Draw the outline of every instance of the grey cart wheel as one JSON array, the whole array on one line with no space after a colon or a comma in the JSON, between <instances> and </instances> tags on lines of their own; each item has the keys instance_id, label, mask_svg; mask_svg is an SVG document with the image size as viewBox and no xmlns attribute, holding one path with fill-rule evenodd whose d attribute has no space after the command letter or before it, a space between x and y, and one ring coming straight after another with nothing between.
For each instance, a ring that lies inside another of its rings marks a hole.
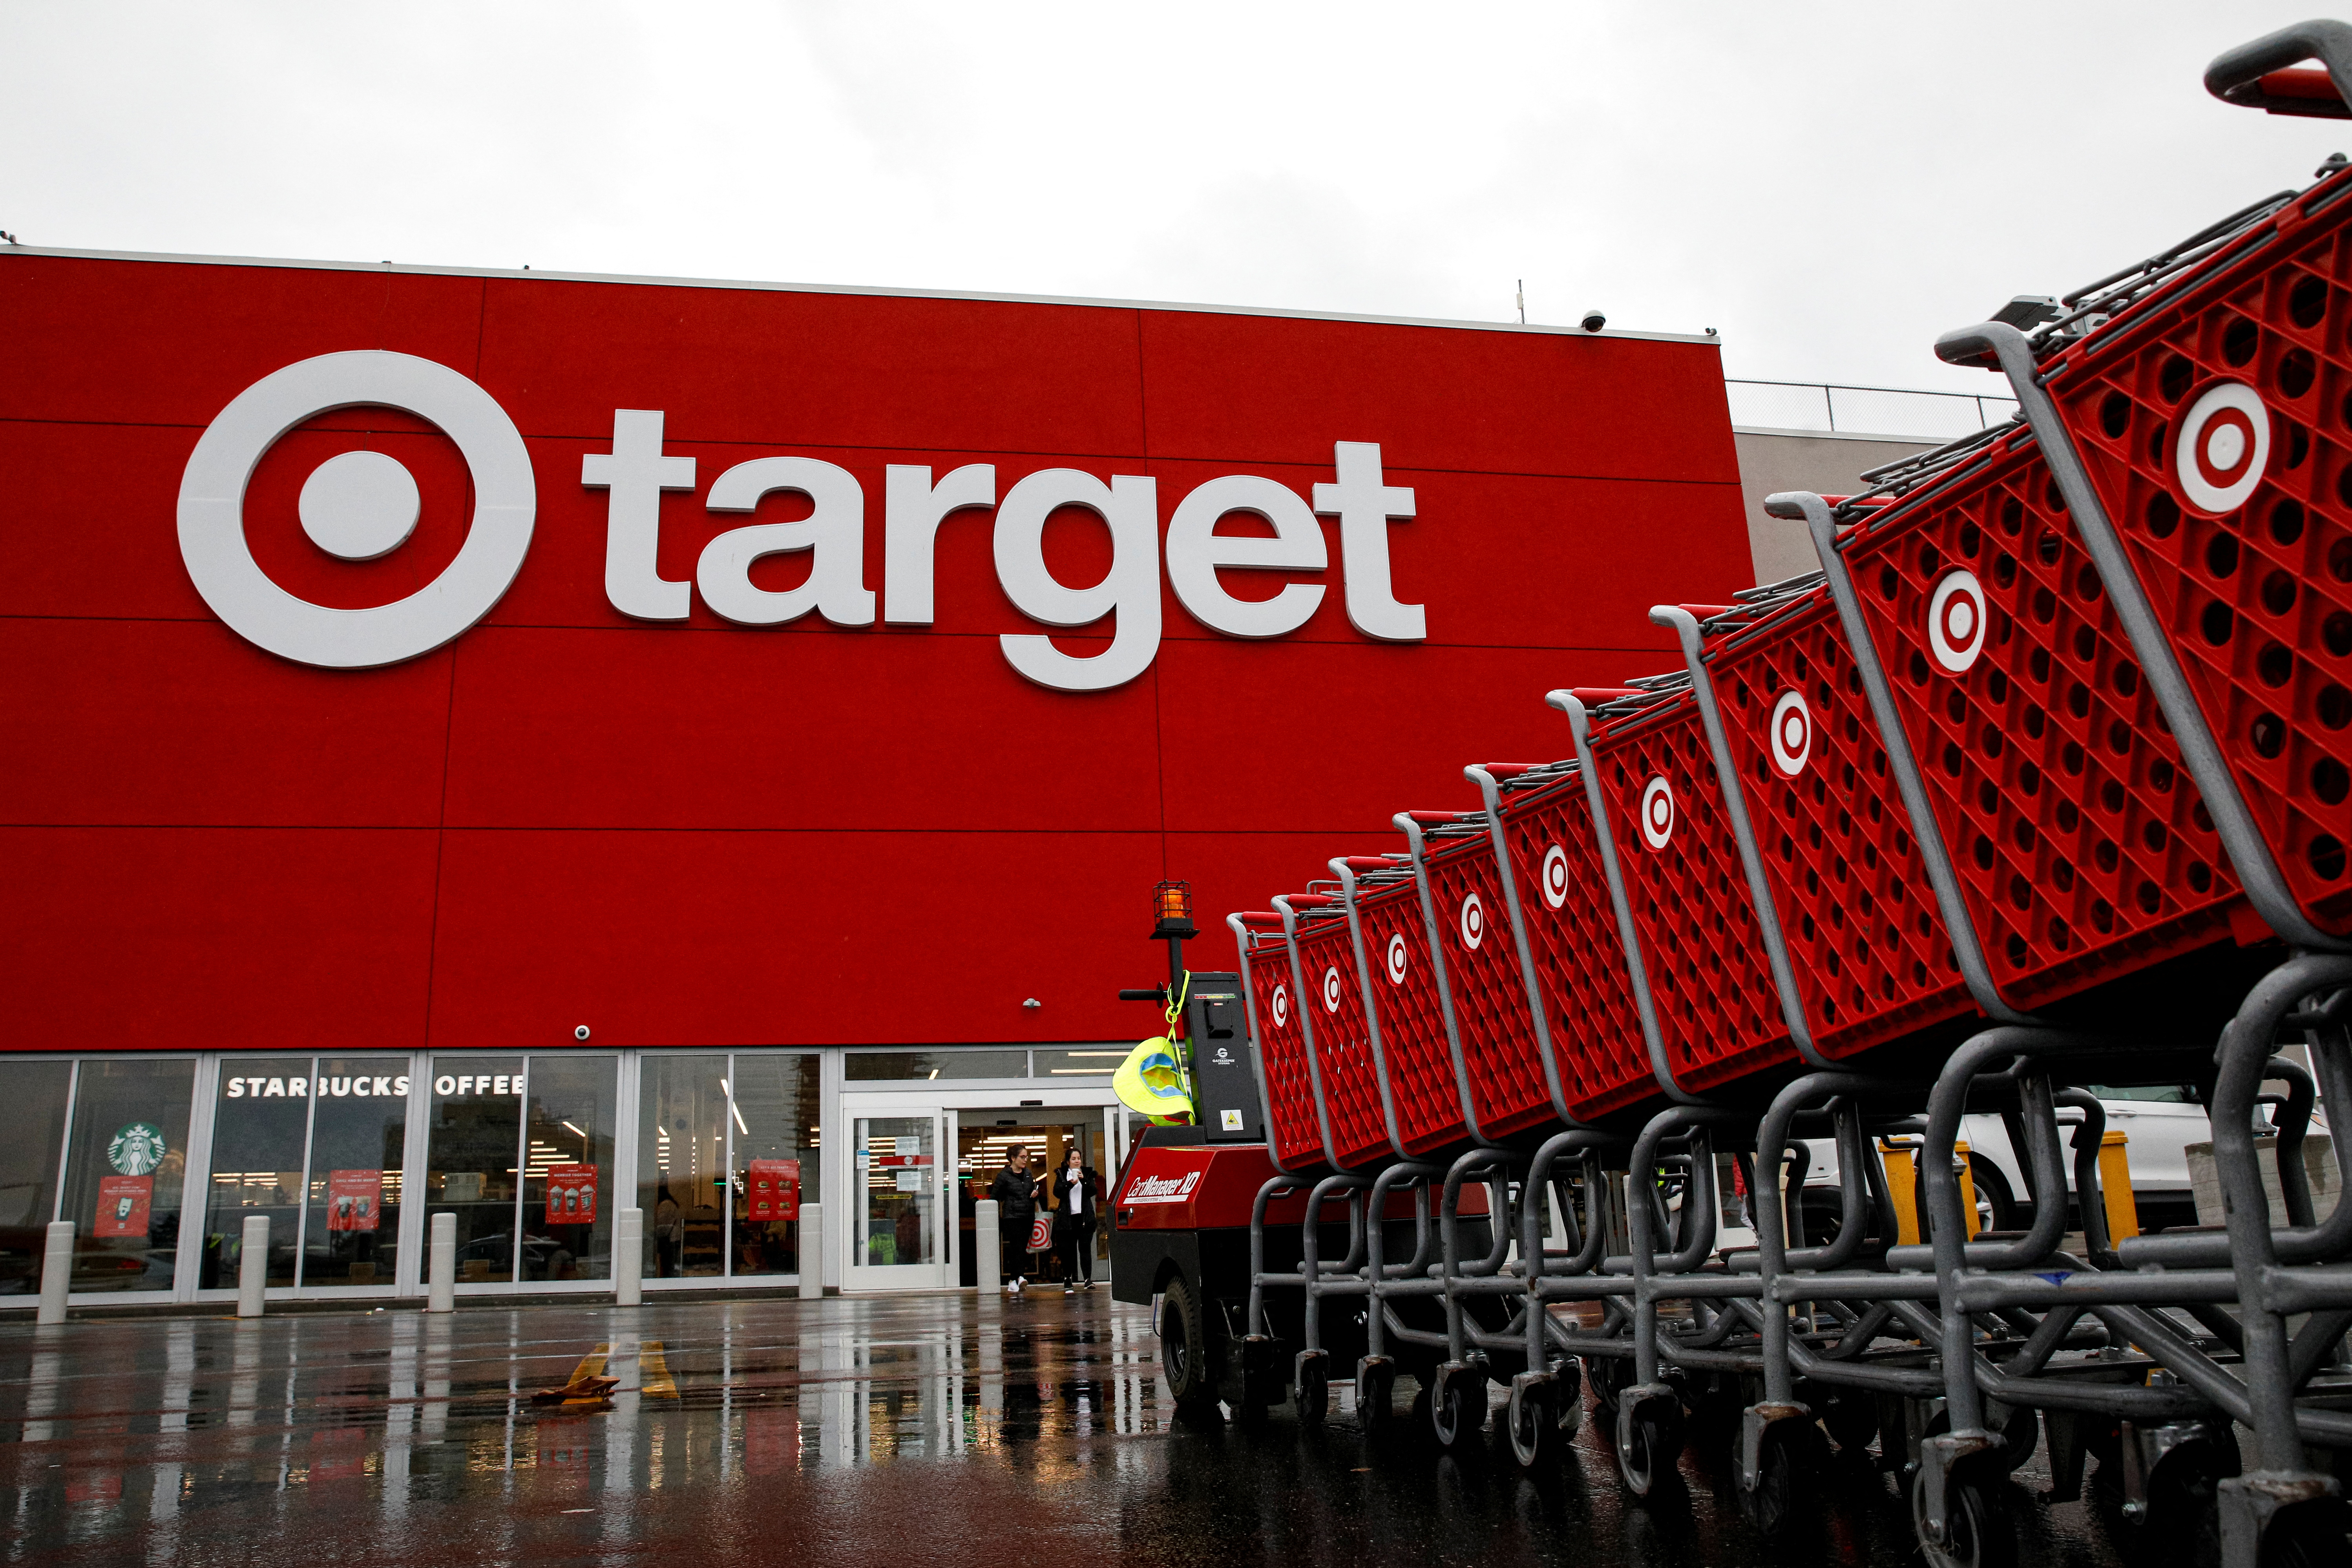
<instances>
[{"instance_id":1,"label":"grey cart wheel","mask_svg":"<svg viewBox=\"0 0 2352 1568\"><path fill-rule=\"evenodd\" d=\"M1867 1394L1857 1390L1838 1390L1830 1395L1823 1412L1823 1423L1842 1453L1862 1455L1878 1435L1879 1420L1874 1400Z\"/></svg>"},{"instance_id":2,"label":"grey cart wheel","mask_svg":"<svg viewBox=\"0 0 2352 1568\"><path fill-rule=\"evenodd\" d=\"M1999 1493L1979 1476L1954 1476L1947 1481L1948 1540L1941 1548L1928 1543L1925 1531L1924 1488L1915 1479L1911 1490L1915 1532L1928 1568L2014 1568L2017 1560L2015 1538Z\"/></svg>"},{"instance_id":3,"label":"grey cart wheel","mask_svg":"<svg viewBox=\"0 0 2352 1568\"><path fill-rule=\"evenodd\" d=\"M1319 1425L1324 1419L1328 1410L1328 1358L1321 1352L1300 1352L1297 1359L1294 1375L1294 1405L1297 1416L1302 1425Z\"/></svg>"},{"instance_id":4,"label":"grey cart wheel","mask_svg":"<svg viewBox=\"0 0 2352 1568\"><path fill-rule=\"evenodd\" d=\"M1800 1516L1809 1498L1820 1456L1819 1430L1809 1422L1790 1419L1775 1422L1762 1432L1756 1487L1736 1484L1737 1500L1742 1515L1759 1533L1769 1536L1780 1534Z\"/></svg>"},{"instance_id":5,"label":"grey cart wheel","mask_svg":"<svg viewBox=\"0 0 2352 1568\"><path fill-rule=\"evenodd\" d=\"M1454 1452L1465 1447L1484 1424L1483 1400L1474 1408L1473 1390L1483 1392L1483 1381L1461 1363L1448 1363L1437 1370L1435 1386L1430 1390L1430 1409L1433 1429L1441 1446Z\"/></svg>"},{"instance_id":6,"label":"grey cart wheel","mask_svg":"<svg viewBox=\"0 0 2352 1568\"><path fill-rule=\"evenodd\" d=\"M1521 1468L1531 1470L1556 1460L1569 1435L1557 1411L1563 1390L1555 1379L1525 1374L1513 1380L1507 1414L1506 1426L1514 1458Z\"/></svg>"},{"instance_id":7,"label":"grey cart wheel","mask_svg":"<svg viewBox=\"0 0 2352 1568\"><path fill-rule=\"evenodd\" d=\"M1368 1357L1360 1363L1357 1374L1357 1409L1360 1421L1367 1431L1381 1430L1394 1424L1393 1398L1396 1371L1393 1363L1384 1358L1375 1359Z\"/></svg>"},{"instance_id":8,"label":"grey cart wheel","mask_svg":"<svg viewBox=\"0 0 2352 1568\"><path fill-rule=\"evenodd\" d=\"M1636 1398L1620 1397L1617 1412L1617 1447L1621 1473L1629 1490L1638 1497L1649 1497L1676 1474L1676 1464L1684 1446L1685 1431L1683 1411L1678 1396L1654 1394Z\"/></svg>"}]
</instances>

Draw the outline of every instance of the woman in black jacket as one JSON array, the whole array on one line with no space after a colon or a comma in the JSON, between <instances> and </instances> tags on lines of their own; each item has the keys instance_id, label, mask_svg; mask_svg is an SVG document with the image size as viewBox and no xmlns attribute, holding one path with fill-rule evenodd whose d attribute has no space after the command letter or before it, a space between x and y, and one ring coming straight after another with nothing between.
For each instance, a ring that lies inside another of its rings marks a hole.
<instances>
[{"instance_id":1,"label":"woman in black jacket","mask_svg":"<svg viewBox=\"0 0 2352 1568\"><path fill-rule=\"evenodd\" d=\"M1002 1265L1005 1279L1005 1293L1017 1296L1023 1289L1025 1260L1034 1217L1035 1183L1030 1173L1027 1150L1016 1144L1006 1151L1006 1163L991 1186L990 1195L998 1202L1002 1241Z\"/></svg>"},{"instance_id":2,"label":"woman in black jacket","mask_svg":"<svg viewBox=\"0 0 2352 1568\"><path fill-rule=\"evenodd\" d=\"M1075 1142L1069 1149L1064 1168L1055 1173L1053 1190L1057 1205L1052 1228L1056 1250L1062 1261L1066 1294L1081 1288L1090 1290L1093 1243L1103 1200L1103 1188L1097 1172L1085 1164L1082 1150Z\"/></svg>"}]
</instances>

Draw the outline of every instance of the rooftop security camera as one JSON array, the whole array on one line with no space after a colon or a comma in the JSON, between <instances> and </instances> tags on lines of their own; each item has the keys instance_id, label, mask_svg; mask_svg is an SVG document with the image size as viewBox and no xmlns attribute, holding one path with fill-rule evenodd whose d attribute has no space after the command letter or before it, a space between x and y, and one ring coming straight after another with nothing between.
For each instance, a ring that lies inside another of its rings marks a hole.
<instances>
[{"instance_id":1,"label":"rooftop security camera","mask_svg":"<svg viewBox=\"0 0 2352 1568\"><path fill-rule=\"evenodd\" d=\"M1580 323L1584 330L1590 332L1601 331L1606 325L1606 316L1600 309L1589 309L1582 314Z\"/></svg>"},{"instance_id":2,"label":"rooftop security camera","mask_svg":"<svg viewBox=\"0 0 2352 1568\"><path fill-rule=\"evenodd\" d=\"M575 1027L574 1034L576 1039L583 1042L589 1040L591 1037L591 1030L588 1026L583 1025Z\"/></svg>"}]
</instances>

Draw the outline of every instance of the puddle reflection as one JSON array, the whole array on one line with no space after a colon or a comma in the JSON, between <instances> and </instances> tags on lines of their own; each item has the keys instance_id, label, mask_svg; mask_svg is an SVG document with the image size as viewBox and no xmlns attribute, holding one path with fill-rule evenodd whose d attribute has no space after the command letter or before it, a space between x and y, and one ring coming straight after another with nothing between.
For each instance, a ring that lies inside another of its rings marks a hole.
<instances>
[{"instance_id":1,"label":"puddle reflection","mask_svg":"<svg viewBox=\"0 0 2352 1568\"><path fill-rule=\"evenodd\" d=\"M1604 1438L1590 1422L1559 1470L1529 1479L1498 1454L1440 1455L1417 1422L1375 1441L1358 1430L1346 1382L1326 1428L1304 1430L1280 1416L1256 1428L1177 1420L1144 1310L1100 1301L982 1309L950 1297L664 1305L630 1311L565 1308L144 1322L79 1321L58 1331L0 1327L0 1486L7 1489L6 1560L92 1565L136 1559L189 1568L307 1554L435 1563L591 1562L684 1552L698 1562L850 1563L968 1548L984 1538L1053 1539L1131 1562L1270 1561L1344 1568L1437 1561L1586 1564L1909 1560L1908 1512L1890 1479L1851 1465L1831 1479L1817 1526L1776 1547L1754 1539L1729 1505L1727 1440L1714 1434L1685 1458L1682 1493L1644 1509L1625 1500ZM2031 1511L2032 1559L2088 1566L2119 1560L2103 1525L2072 1506ZM577 1377L614 1377L610 1405L532 1403Z\"/></svg>"}]
</instances>

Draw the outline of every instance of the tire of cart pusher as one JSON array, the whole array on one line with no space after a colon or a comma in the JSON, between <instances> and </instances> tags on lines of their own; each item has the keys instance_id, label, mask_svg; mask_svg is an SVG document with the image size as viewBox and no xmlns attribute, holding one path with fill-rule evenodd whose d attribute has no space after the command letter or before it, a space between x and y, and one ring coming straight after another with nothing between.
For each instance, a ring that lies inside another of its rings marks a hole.
<instances>
[{"instance_id":1,"label":"tire of cart pusher","mask_svg":"<svg viewBox=\"0 0 2352 1568\"><path fill-rule=\"evenodd\" d=\"M1207 1314L1190 1280L1181 1274L1171 1279L1161 1304L1162 1367L1179 1405L1198 1409L1213 1406L1216 1402L1214 1358L1207 1342Z\"/></svg>"}]
</instances>

